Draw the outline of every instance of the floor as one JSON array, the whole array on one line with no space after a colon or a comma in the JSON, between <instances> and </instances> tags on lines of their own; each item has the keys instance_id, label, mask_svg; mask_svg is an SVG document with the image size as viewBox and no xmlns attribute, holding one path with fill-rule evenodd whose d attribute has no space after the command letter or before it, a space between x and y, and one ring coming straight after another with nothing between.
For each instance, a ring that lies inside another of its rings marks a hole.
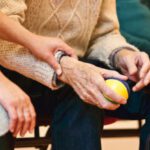
<instances>
[{"instance_id":1,"label":"floor","mask_svg":"<svg viewBox=\"0 0 150 150\"><path fill-rule=\"evenodd\" d=\"M139 141L137 137L130 138L126 137L128 138L103 138L102 140L103 150L138 150L138 147ZM135 121L119 121L115 123L114 124L105 126L105 128L109 129L114 128L136 128L137 126L137 122ZM19 148L17 149L14 150L37 150L39 149L31 148ZM46 128L41 128L41 133L44 135L46 131ZM31 135L26 135L29 136L33 136ZM47 150L50 150L50 146L49 149Z\"/></svg>"}]
</instances>

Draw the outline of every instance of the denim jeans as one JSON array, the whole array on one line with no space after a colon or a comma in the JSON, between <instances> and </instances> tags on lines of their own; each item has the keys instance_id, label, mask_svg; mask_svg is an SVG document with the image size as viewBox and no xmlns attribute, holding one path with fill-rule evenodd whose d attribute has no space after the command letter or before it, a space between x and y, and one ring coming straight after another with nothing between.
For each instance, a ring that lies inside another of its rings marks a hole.
<instances>
[{"instance_id":1,"label":"denim jeans","mask_svg":"<svg viewBox=\"0 0 150 150\"><path fill-rule=\"evenodd\" d=\"M12 80L17 82L17 84L29 94L31 98L37 114L37 117L43 117L47 116L51 120L52 136L52 142L53 150L101 150L101 145L100 140L102 131L103 123L103 110L91 105L84 103L76 94L70 86L66 86L61 89L56 91L52 91L49 89L31 80L28 82L29 79L22 78L22 76L18 75L13 75L16 74L11 72L4 70L4 73ZM127 105L121 107L115 111L105 111L105 115L114 116L119 118L135 120L136 119L146 119L146 122L141 131L140 140L140 150L150 150L145 148L149 146L150 130L150 104L149 95L144 93L144 91L139 91L141 92L133 93L131 92L129 100ZM93 63L98 66L102 66L101 63Z\"/></svg>"},{"instance_id":2,"label":"denim jeans","mask_svg":"<svg viewBox=\"0 0 150 150\"><path fill-rule=\"evenodd\" d=\"M52 135L52 144L53 150L101 150L101 146L100 139L102 131L103 121L103 111L97 107L89 105L83 102L77 95L73 90L73 89L68 86L56 91L52 91L44 86L28 79L23 78L18 74L9 71L4 69L1 69L10 79L18 84L31 98L37 114L37 118L45 117L49 119L51 123ZM9 150L8 148L1 147L0 144L0 149ZM4 140L7 138L0 139L0 141Z\"/></svg>"},{"instance_id":3,"label":"denim jeans","mask_svg":"<svg viewBox=\"0 0 150 150\"><path fill-rule=\"evenodd\" d=\"M147 148L150 143L150 94L146 94L144 91L140 91L135 93L131 92L129 99L127 104L123 106L123 105L118 109L114 111L105 111L105 114L108 116L115 117L123 119L135 120L140 119L145 119L146 122L145 123L141 130L140 137L140 150L150 150L150 148Z\"/></svg>"}]
</instances>

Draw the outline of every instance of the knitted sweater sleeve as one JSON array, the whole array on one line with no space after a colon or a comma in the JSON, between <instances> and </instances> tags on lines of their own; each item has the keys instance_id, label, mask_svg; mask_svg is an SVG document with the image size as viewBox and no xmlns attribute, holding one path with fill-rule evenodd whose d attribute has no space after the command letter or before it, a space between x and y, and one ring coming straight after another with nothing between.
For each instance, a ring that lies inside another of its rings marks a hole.
<instances>
[{"instance_id":1,"label":"knitted sweater sleeve","mask_svg":"<svg viewBox=\"0 0 150 150\"><path fill-rule=\"evenodd\" d=\"M121 35L119 31L119 25L116 10L116 0L103 0L100 13L99 15L99 19L96 26L94 31L93 32L92 38L90 42L90 46L87 54L89 58L94 58L102 61L108 65L110 65L110 61L109 56L110 58L111 53L117 50L126 48L127 49L132 49L138 51L138 49L132 45L128 44L124 38Z\"/></svg>"},{"instance_id":2,"label":"knitted sweater sleeve","mask_svg":"<svg viewBox=\"0 0 150 150\"><path fill-rule=\"evenodd\" d=\"M16 44L1 40L0 41L0 64L5 67L9 69L17 72L25 76L37 81L46 86L52 89L56 89L58 87L54 87L52 83L52 81L54 73L53 69L47 64L39 60L32 55L28 50L21 46ZM16 21L20 23L21 23L24 21L25 17L25 11L27 8L25 2L25 0L0 0L0 11L4 13Z\"/></svg>"}]
</instances>

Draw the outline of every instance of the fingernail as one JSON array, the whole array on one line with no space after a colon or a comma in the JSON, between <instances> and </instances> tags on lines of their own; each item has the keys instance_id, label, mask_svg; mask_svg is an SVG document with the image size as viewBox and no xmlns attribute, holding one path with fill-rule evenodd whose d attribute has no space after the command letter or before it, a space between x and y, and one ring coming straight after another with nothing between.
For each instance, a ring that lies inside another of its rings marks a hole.
<instances>
[{"instance_id":1,"label":"fingernail","mask_svg":"<svg viewBox=\"0 0 150 150\"><path fill-rule=\"evenodd\" d=\"M148 85L149 81L150 80L145 80L144 83L146 85Z\"/></svg>"},{"instance_id":2,"label":"fingernail","mask_svg":"<svg viewBox=\"0 0 150 150\"><path fill-rule=\"evenodd\" d=\"M24 137L24 134L21 134L21 137Z\"/></svg>"},{"instance_id":3,"label":"fingernail","mask_svg":"<svg viewBox=\"0 0 150 150\"><path fill-rule=\"evenodd\" d=\"M10 131L11 132L13 133L14 131L15 130L11 128Z\"/></svg>"},{"instance_id":4,"label":"fingernail","mask_svg":"<svg viewBox=\"0 0 150 150\"><path fill-rule=\"evenodd\" d=\"M127 102L127 100L122 101L123 104L126 104Z\"/></svg>"},{"instance_id":5,"label":"fingernail","mask_svg":"<svg viewBox=\"0 0 150 150\"><path fill-rule=\"evenodd\" d=\"M57 75L59 76L63 73L62 72L61 68L60 68L56 70Z\"/></svg>"},{"instance_id":6,"label":"fingernail","mask_svg":"<svg viewBox=\"0 0 150 150\"><path fill-rule=\"evenodd\" d=\"M133 92L136 92L136 88L134 87L132 88Z\"/></svg>"},{"instance_id":7,"label":"fingernail","mask_svg":"<svg viewBox=\"0 0 150 150\"><path fill-rule=\"evenodd\" d=\"M143 74L140 74L140 78L143 78Z\"/></svg>"},{"instance_id":8,"label":"fingernail","mask_svg":"<svg viewBox=\"0 0 150 150\"><path fill-rule=\"evenodd\" d=\"M29 133L33 133L34 130L30 130Z\"/></svg>"}]
</instances>

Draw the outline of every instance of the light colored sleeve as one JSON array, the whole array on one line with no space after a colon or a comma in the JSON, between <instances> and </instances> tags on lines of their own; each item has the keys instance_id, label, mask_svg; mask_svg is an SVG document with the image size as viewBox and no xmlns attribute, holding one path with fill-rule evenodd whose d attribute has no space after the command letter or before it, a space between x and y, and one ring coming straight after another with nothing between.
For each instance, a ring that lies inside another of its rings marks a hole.
<instances>
[{"instance_id":1,"label":"light colored sleeve","mask_svg":"<svg viewBox=\"0 0 150 150\"><path fill-rule=\"evenodd\" d=\"M132 45L128 44L125 39L120 33L119 30L119 25L116 10L116 0L103 0L100 13L99 15L99 19L96 26L92 36L89 49L87 54L88 58L93 58L102 61L108 65L110 65L110 60L109 58L112 52L121 49L132 49L136 51L138 51L138 49Z\"/></svg>"},{"instance_id":2,"label":"light colored sleeve","mask_svg":"<svg viewBox=\"0 0 150 150\"><path fill-rule=\"evenodd\" d=\"M21 46L16 44L1 40L0 41L0 64L5 67L9 69L17 72L27 77L37 81L46 86L52 89L56 89L59 87L53 86L52 80L54 75L54 71L48 64L44 62L39 60L32 55L28 50ZM25 12L27 8L25 1L26 0L0 0L0 11L16 21L22 24L25 19Z\"/></svg>"},{"instance_id":3,"label":"light colored sleeve","mask_svg":"<svg viewBox=\"0 0 150 150\"><path fill-rule=\"evenodd\" d=\"M9 118L8 113L0 103L0 118L1 122L0 129L0 137L4 136L5 134L9 132Z\"/></svg>"}]
</instances>

